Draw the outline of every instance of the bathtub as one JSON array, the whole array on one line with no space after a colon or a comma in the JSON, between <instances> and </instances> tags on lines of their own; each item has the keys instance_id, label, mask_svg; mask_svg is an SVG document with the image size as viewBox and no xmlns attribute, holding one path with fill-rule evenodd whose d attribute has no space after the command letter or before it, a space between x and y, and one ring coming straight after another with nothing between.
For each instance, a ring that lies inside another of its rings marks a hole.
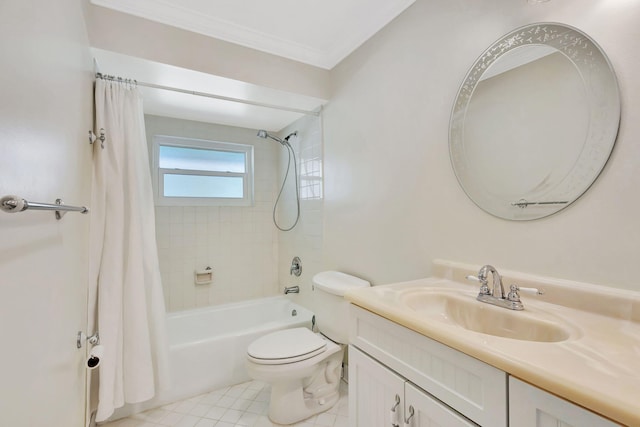
<instances>
[{"instance_id":1,"label":"bathtub","mask_svg":"<svg viewBox=\"0 0 640 427\"><path fill-rule=\"evenodd\" d=\"M118 408L111 419L115 420L139 412L210 391L250 380L245 369L246 352L249 344L260 336L273 331L303 326L311 328L312 312L292 302L284 296L277 296L171 313L167 314L167 326L171 380L171 389L162 392L152 400L138 404Z\"/></svg>"}]
</instances>

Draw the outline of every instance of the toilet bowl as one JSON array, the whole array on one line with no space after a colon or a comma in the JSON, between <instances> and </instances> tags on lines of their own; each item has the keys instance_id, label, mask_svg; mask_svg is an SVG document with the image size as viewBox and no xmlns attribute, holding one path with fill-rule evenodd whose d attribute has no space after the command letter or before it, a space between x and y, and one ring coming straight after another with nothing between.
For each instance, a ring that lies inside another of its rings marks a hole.
<instances>
[{"instance_id":1,"label":"toilet bowl","mask_svg":"<svg viewBox=\"0 0 640 427\"><path fill-rule=\"evenodd\" d=\"M269 410L269 418L274 422L281 424L291 424L323 411L332 407L339 398L339 386L345 346L337 344L320 334L315 334L306 328L295 328L272 333L262 337L248 347L247 370L250 377L272 385ZM290 339L293 348L272 345ZM287 352L288 356L282 357Z\"/></svg>"},{"instance_id":2,"label":"toilet bowl","mask_svg":"<svg viewBox=\"0 0 640 427\"><path fill-rule=\"evenodd\" d=\"M331 271L317 274L312 280L315 286L314 299L317 303L316 314L317 322L320 333L315 333L306 328L296 328L273 332L258 339L248 346L246 366L249 377L271 384L271 394L269 408L269 417L272 422L280 424L292 424L329 409L338 401L343 359L348 337L344 327L348 319L348 304L342 297L348 288L370 286L369 282L343 273Z\"/></svg>"}]
</instances>

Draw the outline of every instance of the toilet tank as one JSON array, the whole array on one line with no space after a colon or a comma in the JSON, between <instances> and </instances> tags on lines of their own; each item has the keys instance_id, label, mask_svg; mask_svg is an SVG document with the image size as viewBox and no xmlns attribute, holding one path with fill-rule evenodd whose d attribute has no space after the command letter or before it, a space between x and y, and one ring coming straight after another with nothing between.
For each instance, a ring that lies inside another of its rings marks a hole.
<instances>
[{"instance_id":1,"label":"toilet tank","mask_svg":"<svg viewBox=\"0 0 640 427\"><path fill-rule=\"evenodd\" d=\"M319 331L332 340L342 344L347 344L349 336L348 330L349 302L342 298L347 290L356 288L369 287L370 283L360 278L336 271L325 271L317 274L313 277L312 281L314 285L314 310L316 317L316 323Z\"/></svg>"}]
</instances>

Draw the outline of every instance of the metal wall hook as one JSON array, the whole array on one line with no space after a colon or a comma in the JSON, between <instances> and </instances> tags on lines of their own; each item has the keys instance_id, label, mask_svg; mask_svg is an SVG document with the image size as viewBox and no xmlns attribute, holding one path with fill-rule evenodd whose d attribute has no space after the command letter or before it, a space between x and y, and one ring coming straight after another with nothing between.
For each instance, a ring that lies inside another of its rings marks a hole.
<instances>
[{"instance_id":1,"label":"metal wall hook","mask_svg":"<svg viewBox=\"0 0 640 427\"><path fill-rule=\"evenodd\" d=\"M98 139L101 141L101 148L104 149L104 143L106 139L105 135L105 131L104 128L100 128L100 135L98 138L92 130L89 131L89 143L92 144Z\"/></svg>"},{"instance_id":2,"label":"metal wall hook","mask_svg":"<svg viewBox=\"0 0 640 427\"><path fill-rule=\"evenodd\" d=\"M90 336L86 336L84 332L80 331L78 331L77 336L77 340L76 344L78 349L82 348L83 344L85 340L90 344L95 346L96 345L100 344L99 332L95 332L94 334Z\"/></svg>"}]
</instances>

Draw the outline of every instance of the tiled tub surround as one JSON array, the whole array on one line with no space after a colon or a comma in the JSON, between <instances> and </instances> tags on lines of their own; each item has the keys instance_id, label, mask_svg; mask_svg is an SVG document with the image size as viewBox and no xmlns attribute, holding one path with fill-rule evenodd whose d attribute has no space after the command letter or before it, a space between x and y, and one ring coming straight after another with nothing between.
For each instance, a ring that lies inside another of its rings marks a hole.
<instances>
[{"instance_id":1,"label":"tiled tub surround","mask_svg":"<svg viewBox=\"0 0 640 427\"><path fill-rule=\"evenodd\" d=\"M287 163L286 151L276 141L267 141L257 138L254 130L147 115L145 119L149 146L155 134L250 144L254 144L255 190L254 206L242 207L213 206L209 207L156 207L156 233L166 305L168 312L270 296L280 293L283 286L301 285L304 295L296 296L304 300L310 291L312 275L321 270L323 188L322 165L322 133L318 117L304 117L282 131L283 136L296 130L299 136L290 140L297 156L300 179L301 217L297 226L290 232L279 232L272 222L273 206L279 190ZM290 225L295 219L295 189L290 178L280 201L278 215L283 225ZM194 285L193 270L202 270L208 266L213 268L213 283L206 285ZM290 283L289 264L294 255L303 259L303 276Z\"/></svg>"},{"instance_id":2,"label":"tiled tub surround","mask_svg":"<svg viewBox=\"0 0 640 427\"><path fill-rule=\"evenodd\" d=\"M156 207L156 233L160 266L167 310L174 311L233 302L275 295L279 290L277 279L277 268L278 252L277 233L271 221L271 202L256 201L256 206L249 207ZM213 269L213 280L212 284L198 285L194 284L194 270L204 270L208 265Z\"/></svg>"},{"instance_id":3,"label":"tiled tub surround","mask_svg":"<svg viewBox=\"0 0 640 427\"><path fill-rule=\"evenodd\" d=\"M313 302L311 287L311 277L324 269L322 253L323 239L323 210L324 206L323 171L323 155L322 132L319 118L308 116L302 118L281 132L286 135L294 131L298 131L298 137L290 140L298 158L300 181L300 202L301 216L298 224L292 231L279 233L278 238L279 260L279 281L282 286L299 285L302 292L294 297L302 304L313 309ZM295 211L295 191L289 180L280 205L279 214L286 224L290 224L291 216ZM303 265L302 276L294 277L289 274L289 266L293 256L298 256L302 259ZM287 163L286 150L280 150L280 174L278 178L280 183Z\"/></svg>"},{"instance_id":4,"label":"tiled tub surround","mask_svg":"<svg viewBox=\"0 0 640 427\"><path fill-rule=\"evenodd\" d=\"M275 295L278 291L278 233L271 221L271 211L277 192L279 143L269 144L256 137L256 130L149 115L145 115L146 135L151 150L154 135L162 135L254 145L254 206L240 207L215 206L205 207L182 206L166 207L156 206L156 236L167 311L176 311ZM213 269L213 283L205 285L194 285L194 270L204 270L208 265Z\"/></svg>"},{"instance_id":5,"label":"tiled tub surround","mask_svg":"<svg viewBox=\"0 0 640 427\"><path fill-rule=\"evenodd\" d=\"M542 288L546 293L541 296L520 295L527 311L544 313L570 325L576 330L568 340L550 343L516 340L472 332L457 326L425 321L419 314L406 309L398 302L403 291L421 288L438 288L457 289L474 296L478 286L468 284L464 277L470 274L476 275L479 267L445 261L434 261L434 277L350 292L345 296L353 303L430 338L469 355L531 384L623 425L640 425L640 294L611 288L499 270L506 286L516 282L519 286Z\"/></svg>"}]
</instances>

